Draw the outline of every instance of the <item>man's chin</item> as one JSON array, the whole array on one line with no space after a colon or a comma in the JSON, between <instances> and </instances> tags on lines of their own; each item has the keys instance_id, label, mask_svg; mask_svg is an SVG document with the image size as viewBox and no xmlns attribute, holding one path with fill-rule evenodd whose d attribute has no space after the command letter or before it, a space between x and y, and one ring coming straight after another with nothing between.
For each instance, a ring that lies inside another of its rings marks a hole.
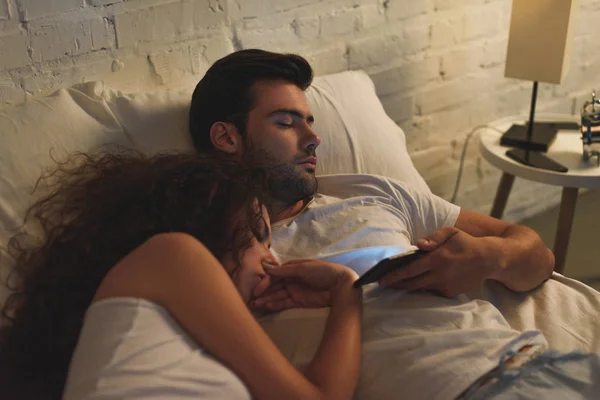
<instances>
[{"instance_id":1,"label":"man's chin","mask_svg":"<svg viewBox=\"0 0 600 400\"><path fill-rule=\"evenodd\" d=\"M307 166L303 164L300 164L298 170L300 175L316 176L315 175L316 171L316 167Z\"/></svg>"}]
</instances>

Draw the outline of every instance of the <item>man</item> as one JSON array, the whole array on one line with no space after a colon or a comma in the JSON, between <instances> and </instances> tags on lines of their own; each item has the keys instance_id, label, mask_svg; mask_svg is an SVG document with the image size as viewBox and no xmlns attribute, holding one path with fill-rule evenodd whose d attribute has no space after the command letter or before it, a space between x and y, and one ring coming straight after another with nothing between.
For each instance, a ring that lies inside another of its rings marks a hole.
<instances>
[{"instance_id":1,"label":"man","mask_svg":"<svg viewBox=\"0 0 600 400\"><path fill-rule=\"evenodd\" d=\"M316 151L321 139L312 128L313 118L303 92L312 82L312 70L304 58L256 50L243 50L225 57L214 64L199 83L193 95L190 113L190 129L197 151L220 151L228 153L240 161L268 165L273 172L271 187L274 204L270 211L273 224L273 249L286 261L295 258L318 258L343 263L358 271L387 255L408 250L415 245L429 253L404 268L392 272L380 280L381 285L409 291L409 295L399 297L393 308L402 322L402 329L383 333L381 327L365 334L366 340L395 341L394 351L375 354L378 359L389 357L399 367L392 369L394 387L402 387L407 398L450 398L488 390L486 372L500 373L522 353L533 358L533 351L542 351L547 344L539 331L518 333L510 328L497 309L487 302L472 302L458 295L480 286L484 280L493 279L516 291L528 291L538 286L551 275L555 258L537 234L530 229L459 208L430 193L426 193L393 180L375 176L351 175L315 177ZM268 300L279 300L278 310L295 307L294 295L275 285L267 290L268 278L255 287L255 306L260 307ZM372 398L383 398L385 394L370 391ZM563 360L550 354L548 360ZM363 371L363 378L374 371Z\"/></svg>"},{"instance_id":2,"label":"man","mask_svg":"<svg viewBox=\"0 0 600 400\"><path fill-rule=\"evenodd\" d=\"M252 50L235 53L216 62L198 85L193 95L190 113L190 126L194 143L199 151L224 151L239 158L272 166L275 176L272 183L275 204L272 220L276 222L296 216L309 202L317 189L315 150L320 142L319 136L312 129L313 118L303 92L312 82L312 71L306 61L295 55L287 56ZM448 220L450 226L444 226L413 243L432 253L402 270L389 274L381 283L403 289L433 289L449 297L459 294L478 286L484 279L496 279L514 291L525 291L535 288L551 275L554 262L553 255L536 233L526 227L512 224L470 211L453 209L450 213L459 213L456 222Z\"/></svg>"}]
</instances>

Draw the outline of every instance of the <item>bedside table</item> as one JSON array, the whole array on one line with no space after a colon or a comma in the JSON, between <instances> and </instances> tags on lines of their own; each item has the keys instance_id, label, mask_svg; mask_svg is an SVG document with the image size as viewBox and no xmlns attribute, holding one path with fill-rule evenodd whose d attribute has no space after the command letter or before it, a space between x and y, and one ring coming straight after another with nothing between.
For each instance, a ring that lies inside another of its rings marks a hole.
<instances>
[{"instance_id":1,"label":"bedside table","mask_svg":"<svg viewBox=\"0 0 600 400\"><path fill-rule=\"evenodd\" d=\"M480 152L484 159L504 172L498 187L491 214L494 218L501 218L505 208L515 177L562 187L562 193L557 231L553 250L555 255L555 272L563 273L578 193L578 188L600 188L600 169L597 165L595 158L589 162L583 162L583 151L580 131L573 131L561 130L546 154L551 159L565 166L570 170L566 173L561 173L530 167L510 159L505 154L509 147L500 146L500 138L502 134L493 129L484 129L480 138ZM513 123L522 124L527 121L527 116L519 117L514 116L492 122L488 125L504 133ZM537 122L554 121L569 121L580 122L580 116L568 115L541 114L535 118Z\"/></svg>"}]
</instances>

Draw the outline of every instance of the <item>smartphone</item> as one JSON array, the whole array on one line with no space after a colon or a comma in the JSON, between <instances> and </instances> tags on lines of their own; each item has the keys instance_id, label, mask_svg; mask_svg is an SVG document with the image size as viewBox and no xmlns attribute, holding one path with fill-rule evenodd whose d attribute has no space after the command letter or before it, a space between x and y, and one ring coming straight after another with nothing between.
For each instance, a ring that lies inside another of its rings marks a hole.
<instances>
[{"instance_id":1,"label":"smartphone","mask_svg":"<svg viewBox=\"0 0 600 400\"><path fill-rule=\"evenodd\" d=\"M358 280L354 282L353 287L357 288L366 284L378 281L381 278L390 272L394 270L405 266L426 254L427 254L427 251L418 249L383 259L361 276Z\"/></svg>"},{"instance_id":2,"label":"smartphone","mask_svg":"<svg viewBox=\"0 0 600 400\"><path fill-rule=\"evenodd\" d=\"M568 172L568 168L559 163L554 161L542 154L538 152L530 150L517 149L513 149L506 152L507 157L508 157L526 165L538 168L564 173Z\"/></svg>"}]
</instances>

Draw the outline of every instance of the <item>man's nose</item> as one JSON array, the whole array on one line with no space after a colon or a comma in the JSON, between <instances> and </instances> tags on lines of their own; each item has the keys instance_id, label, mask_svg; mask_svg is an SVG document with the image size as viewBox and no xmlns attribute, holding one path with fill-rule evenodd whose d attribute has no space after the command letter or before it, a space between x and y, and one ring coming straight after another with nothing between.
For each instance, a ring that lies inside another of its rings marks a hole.
<instances>
[{"instance_id":1,"label":"man's nose","mask_svg":"<svg viewBox=\"0 0 600 400\"><path fill-rule=\"evenodd\" d=\"M313 150L317 148L320 144L321 143L321 139L319 135L314 131L310 125L307 125L305 131L305 142L304 144L305 148L312 148Z\"/></svg>"}]
</instances>

